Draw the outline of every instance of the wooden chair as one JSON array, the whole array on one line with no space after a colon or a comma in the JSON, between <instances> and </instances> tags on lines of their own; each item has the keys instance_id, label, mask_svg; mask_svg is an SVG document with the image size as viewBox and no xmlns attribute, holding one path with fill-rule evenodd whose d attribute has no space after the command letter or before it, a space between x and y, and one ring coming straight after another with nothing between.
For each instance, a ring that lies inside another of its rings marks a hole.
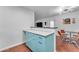
<instances>
[{"instance_id":1,"label":"wooden chair","mask_svg":"<svg viewBox=\"0 0 79 59\"><path fill-rule=\"evenodd\" d=\"M77 34L77 40L79 40L79 31Z\"/></svg>"},{"instance_id":2,"label":"wooden chair","mask_svg":"<svg viewBox=\"0 0 79 59\"><path fill-rule=\"evenodd\" d=\"M65 32L61 30L62 31L57 31L61 39L64 40L64 38L66 38Z\"/></svg>"},{"instance_id":3,"label":"wooden chair","mask_svg":"<svg viewBox=\"0 0 79 59\"><path fill-rule=\"evenodd\" d=\"M63 30L61 30L61 33L65 33L65 31Z\"/></svg>"},{"instance_id":4,"label":"wooden chair","mask_svg":"<svg viewBox=\"0 0 79 59\"><path fill-rule=\"evenodd\" d=\"M70 42L70 40L68 36L68 34L65 34L67 33L63 30L60 30L61 36L61 40L62 38L63 42L68 43Z\"/></svg>"},{"instance_id":5,"label":"wooden chair","mask_svg":"<svg viewBox=\"0 0 79 59\"><path fill-rule=\"evenodd\" d=\"M66 32L63 30L59 30L61 31L61 35L64 35L62 36L67 37L68 33L67 35Z\"/></svg>"},{"instance_id":6,"label":"wooden chair","mask_svg":"<svg viewBox=\"0 0 79 59\"><path fill-rule=\"evenodd\" d=\"M73 35L74 40L79 40L79 32Z\"/></svg>"},{"instance_id":7,"label":"wooden chair","mask_svg":"<svg viewBox=\"0 0 79 59\"><path fill-rule=\"evenodd\" d=\"M72 38L70 43L74 45L75 47L79 48L79 31L77 34L73 35L73 38Z\"/></svg>"},{"instance_id":8,"label":"wooden chair","mask_svg":"<svg viewBox=\"0 0 79 59\"><path fill-rule=\"evenodd\" d=\"M59 36L61 36L61 32L59 31L57 31Z\"/></svg>"}]
</instances>

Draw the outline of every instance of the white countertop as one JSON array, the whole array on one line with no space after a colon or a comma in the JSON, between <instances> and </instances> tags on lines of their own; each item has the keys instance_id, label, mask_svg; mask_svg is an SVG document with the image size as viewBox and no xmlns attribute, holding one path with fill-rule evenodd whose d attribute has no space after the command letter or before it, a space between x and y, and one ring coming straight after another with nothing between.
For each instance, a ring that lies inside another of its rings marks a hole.
<instances>
[{"instance_id":1,"label":"white countertop","mask_svg":"<svg viewBox=\"0 0 79 59\"><path fill-rule=\"evenodd\" d=\"M79 29L75 29L75 30L72 29L68 30L70 29L64 31L75 32L79 32Z\"/></svg>"},{"instance_id":2,"label":"white countertop","mask_svg":"<svg viewBox=\"0 0 79 59\"><path fill-rule=\"evenodd\" d=\"M46 36L50 34L55 33L55 29L50 29L38 28L33 28L27 29L25 28L22 30L30 32L41 35Z\"/></svg>"}]
</instances>

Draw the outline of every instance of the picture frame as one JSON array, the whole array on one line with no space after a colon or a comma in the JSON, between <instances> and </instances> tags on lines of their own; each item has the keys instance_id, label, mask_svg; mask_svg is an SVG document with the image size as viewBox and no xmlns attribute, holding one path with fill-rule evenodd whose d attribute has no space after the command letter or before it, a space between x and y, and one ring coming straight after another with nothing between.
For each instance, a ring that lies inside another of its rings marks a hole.
<instances>
[{"instance_id":1,"label":"picture frame","mask_svg":"<svg viewBox=\"0 0 79 59\"><path fill-rule=\"evenodd\" d=\"M66 24L71 24L71 19L69 18L65 18L64 20L63 18L63 23Z\"/></svg>"}]
</instances>

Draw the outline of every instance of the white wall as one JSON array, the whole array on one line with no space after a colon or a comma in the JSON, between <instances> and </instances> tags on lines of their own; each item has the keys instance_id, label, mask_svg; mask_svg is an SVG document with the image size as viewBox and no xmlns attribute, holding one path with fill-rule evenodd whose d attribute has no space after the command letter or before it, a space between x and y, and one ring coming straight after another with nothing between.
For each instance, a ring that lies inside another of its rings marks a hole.
<instances>
[{"instance_id":1,"label":"white wall","mask_svg":"<svg viewBox=\"0 0 79 59\"><path fill-rule=\"evenodd\" d=\"M63 14L58 16L55 16L54 18L56 22L55 21L55 26L59 27L57 28L59 29L63 29L67 31L79 31L79 11L75 11L75 12ZM72 18L70 19L75 18L76 19L76 23L74 24L63 24L63 19L65 19L66 18Z\"/></svg>"},{"instance_id":2,"label":"white wall","mask_svg":"<svg viewBox=\"0 0 79 59\"><path fill-rule=\"evenodd\" d=\"M27 28L34 25L33 22L34 24L34 12L32 11L30 11L24 8L20 7L0 7L0 49L3 48L5 48L11 45L16 44L22 42L23 42L23 35L22 34L23 28Z\"/></svg>"}]
</instances>

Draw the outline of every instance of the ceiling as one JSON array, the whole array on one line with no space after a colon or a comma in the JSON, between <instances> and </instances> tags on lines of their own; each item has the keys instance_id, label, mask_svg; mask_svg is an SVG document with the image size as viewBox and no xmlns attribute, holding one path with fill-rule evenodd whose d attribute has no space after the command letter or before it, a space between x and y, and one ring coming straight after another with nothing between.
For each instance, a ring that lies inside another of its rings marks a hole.
<instances>
[{"instance_id":1,"label":"ceiling","mask_svg":"<svg viewBox=\"0 0 79 59\"><path fill-rule=\"evenodd\" d=\"M58 6L24 6L24 7L29 9L30 10L34 11L35 15L35 20L37 20L48 17L58 15L56 14L60 14L58 13L62 11L61 9L63 9L66 13L66 10L65 9L69 8L69 6L65 6L66 8L63 8L63 5L62 7Z\"/></svg>"}]
</instances>

